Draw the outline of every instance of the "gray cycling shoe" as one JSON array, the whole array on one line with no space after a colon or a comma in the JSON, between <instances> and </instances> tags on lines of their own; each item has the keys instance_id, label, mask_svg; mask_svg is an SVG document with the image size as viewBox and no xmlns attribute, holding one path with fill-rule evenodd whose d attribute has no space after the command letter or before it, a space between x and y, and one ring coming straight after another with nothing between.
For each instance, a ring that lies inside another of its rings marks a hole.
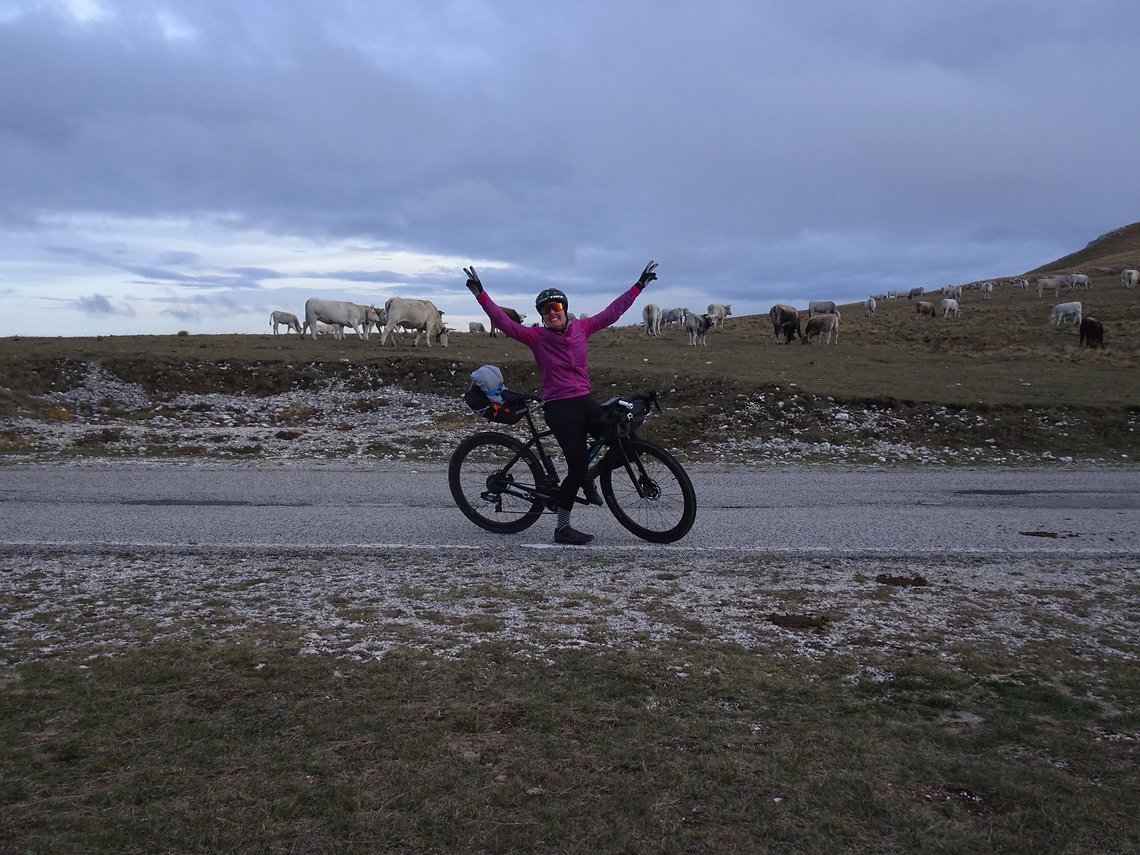
<instances>
[{"instance_id":1,"label":"gray cycling shoe","mask_svg":"<svg viewBox=\"0 0 1140 855\"><path fill-rule=\"evenodd\" d=\"M568 524L556 528L554 535L555 542L560 544L575 545L586 545L594 539L593 535L578 531Z\"/></svg>"},{"instance_id":2,"label":"gray cycling shoe","mask_svg":"<svg viewBox=\"0 0 1140 855\"><path fill-rule=\"evenodd\" d=\"M586 481L582 486L582 490L585 498L589 504L600 506L604 504L603 499L597 489L594 480Z\"/></svg>"}]
</instances>

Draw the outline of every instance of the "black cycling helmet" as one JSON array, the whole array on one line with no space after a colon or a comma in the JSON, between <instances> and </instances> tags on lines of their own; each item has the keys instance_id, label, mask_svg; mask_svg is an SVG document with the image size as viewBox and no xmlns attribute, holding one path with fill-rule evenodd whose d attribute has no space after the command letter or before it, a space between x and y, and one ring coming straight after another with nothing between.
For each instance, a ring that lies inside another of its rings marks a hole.
<instances>
[{"instance_id":1,"label":"black cycling helmet","mask_svg":"<svg viewBox=\"0 0 1140 855\"><path fill-rule=\"evenodd\" d=\"M540 292L535 301L535 310L541 313L541 307L548 303L557 301L563 304L564 310L568 310L568 300L563 291L555 288L549 288Z\"/></svg>"}]
</instances>

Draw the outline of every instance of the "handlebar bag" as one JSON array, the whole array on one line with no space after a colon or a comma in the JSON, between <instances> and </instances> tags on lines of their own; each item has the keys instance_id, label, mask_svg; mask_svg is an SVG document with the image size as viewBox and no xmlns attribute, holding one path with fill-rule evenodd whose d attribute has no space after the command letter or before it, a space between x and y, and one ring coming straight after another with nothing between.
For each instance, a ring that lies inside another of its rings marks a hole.
<instances>
[{"instance_id":1,"label":"handlebar bag","mask_svg":"<svg viewBox=\"0 0 1140 855\"><path fill-rule=\"evenodd\" d=\"M519 422L527 412L527 397L506 388L503 383L501 371L494 365L484 365L471 374L472 384L464 394L464 400L469 408L491 422L510 425Z\"/></svg>"}]
</instances>

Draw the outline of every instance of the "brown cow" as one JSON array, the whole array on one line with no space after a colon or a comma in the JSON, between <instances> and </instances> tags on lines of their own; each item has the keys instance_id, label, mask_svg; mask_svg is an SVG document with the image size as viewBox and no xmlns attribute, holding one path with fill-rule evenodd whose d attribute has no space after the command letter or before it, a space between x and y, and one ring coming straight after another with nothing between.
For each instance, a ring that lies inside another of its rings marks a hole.
<instances>
[{"instance_id":1,"label":"brown cow","mask_svg":"<svg viewBox=\"0 0 1140 855\"><path fill-rule=\"evenodd\" d=\"M1103 349L1104 345L1104 332L1102 323L1097 319L1090 316L1082 319L1079 329L1079 337L1080 345L1089 347L1090 348L1099 347Z\"/></svg>"},{"instance_id":2,"label":"brown cow","mask_svg":"<svg viewBox=\"0 0 1140 855\"><path fill-rule=\"evenodd\" d=\"M919 301L916 305L916 316L924 316L935 317L936 313L935 308L933 303L929 301Z\"/></svg>"},{"instance_id":3,"label":"brown cow","mask_svg":"<svg viewBox=\"0 0 1140 855\"><path fill-rule=\"evenodd\" d=\"M522 324L525 315L520 315L515 309L507 307L501 307L503 311L509 318L517 323ZM492 323L489 335L492 337L496 337L497 328Z\"/></svg>"},{"instance_id":4,"label":"brown cow","mask_svg":"<svg viewBox=\"0 0 1140 855\"><path fill-rule=\"evenodd\" d=\"M793 306L786 304L774 304L769 313L773 326L777 344L780 344L781 334L784 338L784 343L790 343L794 336L798 336L802 341L803 337L800 327L800 320L798 310Z\"/></svg>"},{"instance_id":5,"label":"brown cow","mask_svg":"<svg viewBox=\"0 0 1140 855\"><path fill-rule=\"evenodd\" d=\"M834 344L838 343L839 322L840 316L836 313L829 313L812 316L807 320L802 341L807 345L813 337L818 336L822 342L831 343L834 333Z\"/></svg>"}]
</instances>

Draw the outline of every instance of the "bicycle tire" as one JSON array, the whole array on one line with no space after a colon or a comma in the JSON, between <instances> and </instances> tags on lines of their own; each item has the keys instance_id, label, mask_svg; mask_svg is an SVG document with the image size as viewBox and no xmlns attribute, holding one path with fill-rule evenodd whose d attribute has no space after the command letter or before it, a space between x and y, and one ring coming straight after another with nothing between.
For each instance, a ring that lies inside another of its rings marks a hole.
<instances>
[{"instance_id":1,"label":"bicycle tire","mask_svg":"<svg viewBox=\"0 0 1140 855\"><path fill-rule=\"evenodd\" d=\"M543 471L537 458L522 442L511 436L495 432L481 432L465 439L452 454L448 469L448 483L453 498L460 510L471 522L488 531L505 534L521 532L535 523L544 511L544 503L537 499L524 498L503 493L500 489L507 484L523 491L536 490L543 480Z\"/></svg>"},{"instance_id":2,"label":"bicycle tire","mask_svg":"<svg viewBox=\"0 0 1140 855\"><path fill-rule=\"evenodd\" d=\"M612 514L623 527L644 540L657 543L671 543L685 536L695 522L697 506L695 491L689 477L680 463L672 454L654 443L638 438L630 438L623 441L620 449L612 449L600 474L602 494ZM632 468L637 484L629 477Z\"/></svg>"}]
</instances>

